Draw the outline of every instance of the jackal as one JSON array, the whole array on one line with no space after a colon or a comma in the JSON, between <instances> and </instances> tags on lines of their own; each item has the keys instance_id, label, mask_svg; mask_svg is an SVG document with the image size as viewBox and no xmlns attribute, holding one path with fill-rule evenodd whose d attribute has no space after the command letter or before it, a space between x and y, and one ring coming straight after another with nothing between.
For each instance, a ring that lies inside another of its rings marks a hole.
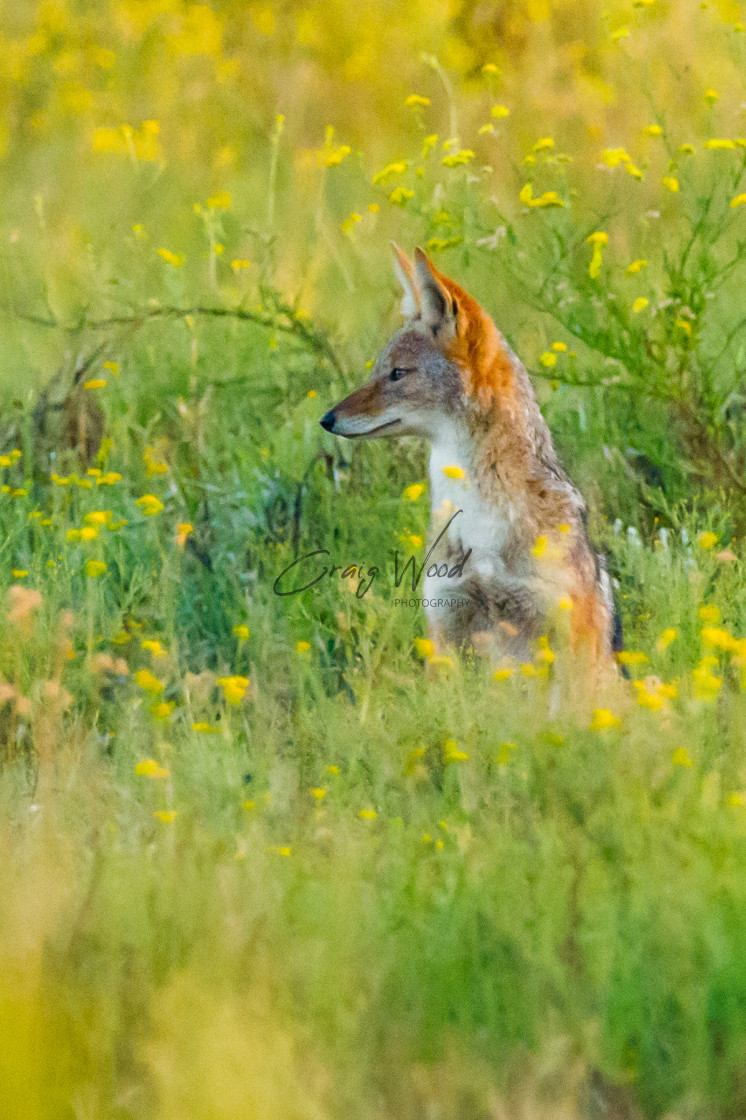
<instances>
[{"instance_id":1,"label":"jackal","mask_svg":"<svg viewBox=\"0 0 746 1120\"><path fill-rule=\"evenodd\" d=\"M587 535L585 502L561 466L526 370L484 309L455 282L441 273L419 248L413 262L395 245L395 268L403 290L402 311L406 321L379 354L368 382L329 410L320 421L326 431L348 438L415 435L430 441L431 542L449 525L438 547L437 563L464 569L451 586L434 574L423 584L429 635L439 653L448 647L474 648L500 658L528 659L533 644L563 620L574 650L584 649L594 663L609 661L617 645L611 586L602 558L593 551Z\"/></svg>"}]
</instances>

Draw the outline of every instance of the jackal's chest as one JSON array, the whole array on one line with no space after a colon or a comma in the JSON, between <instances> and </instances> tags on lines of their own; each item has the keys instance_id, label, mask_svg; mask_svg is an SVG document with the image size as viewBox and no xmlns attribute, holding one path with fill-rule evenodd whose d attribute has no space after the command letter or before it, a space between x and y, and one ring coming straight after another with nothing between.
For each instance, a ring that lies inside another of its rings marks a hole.
<instances>
[{"instance_id":1,"label":"jackal's chest","mask_svg":"<svg viewBox=\"0 0 746 1120\"><path fill-rule=\"evenodd\" d=\"M432 519L429 547L435 546L429 561L423 592L430 633L438 642L458 647L473 644L477 647L487 634L500 643L502 650L522 659L528 656L530 641L541 631L537 627L542 608L520 529L522 512L517 500L503 491L492 495L482 491L469 460L450 442L433 445L430 462L431 513Z\"/></svg>"},{"instance_id":2,"label":"jackal's chest","mask_svg":"<svg viewBox=\"0 0 746 1120\"><path fill-rule=\"evenodd\" d=\"M466 553L471 553L463 571L463 579L476 578L491 583L498 582L506 576L505 555L514 531L516 511L510 500L491 502L480 491L470 472L470 465L451 442L433 445L429 467L431 498L431 543L443 533L432 559L436 561L442 558L457 561Z\"/></svg>"}]
</instances>

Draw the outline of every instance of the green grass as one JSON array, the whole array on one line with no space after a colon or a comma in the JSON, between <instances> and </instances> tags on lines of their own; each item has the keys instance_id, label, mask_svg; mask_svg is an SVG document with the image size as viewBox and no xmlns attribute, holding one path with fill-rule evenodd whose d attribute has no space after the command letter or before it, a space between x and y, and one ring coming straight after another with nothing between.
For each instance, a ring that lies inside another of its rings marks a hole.
<instances>
[{"instance_id":1,"label":"green grass","mask_svg":"<svg viewBox=\"0 0 746 1120\"><path fill-rule=\"evenodd\" d=\"M178 325L158 330L159 350L137 344L107 388L108 470L122 472L121 481L88 489L30 478L28 496L3 499L6 570L24 563L44 598L23 620L4 623L3 674L31 701L27 713L5 704L0 818L7 859L1 872L0 1078L7 1116L364 1116L487 1115L499 1100L572 1100L597 1070L653 1116L676 1106L687 1114L737 1115L744 1106L744 897L746 893L743 741L746 711L736 654L714 652L723 687L702 697L691 674L702 658L700 607L718 605L729 632L744 632L742 562L720 561L696 542L696 521L643 542L623 530L601 530L618 578L629 648L644 650L650 662L631 672L677 682L678 695L649 711L622 682L601 699L588 695L559 652L552 676L493 680L489 667L466 662L429 677L413 648L423 624L418 609L395 607L391 556L406 534L425 530L427 497L408 503L401 491L425 472L420 448L331 446L316 427L327 391L308 399L308 362L292 341L269 351L263 328L210 326L197 331L205 368L221 359L227 380L254 369L259 393L215 392L196 421L202 390L190 384ZM336 561L378 564L382 573L362 600L337 577L289 599L273 595L272 582L295 555L293 536L301 553L327 547ZM89 542L67 541L67 531L99 508L128 523ZM159 431L170 471L145 479L141 454ZM227 706L216 679L231 673L251 678L243 703ZM147 693L132 677L147 667L166 684L162 695ZM165 509L147 517L133 503L143 491L160 495ZM620 726L591 730L592 709L605 703ZM155 758L170 776L155 779L134 772L142 759ZM74 698L66 715L44 681L60 682ZM174 542L175 525L193 523L196 549ZM107 562L106 575L87 579L82 568L90 557ZM58 614L73 607L68 661ZM125 658L130 672L100 668L100 653ZM469 758L449 763L445 744L452 738ZM655 642L669 626L679 635L662 653ZM158 639L168 656L155 658L141 643ZM24 438L24 472L35 447L30 427ZM204 423L200 439L186 437L186 424ZM152 711L162 701L174 705L163 719ZM245 623L248 641L231 633Z\"/></svg>"}]
</instances>

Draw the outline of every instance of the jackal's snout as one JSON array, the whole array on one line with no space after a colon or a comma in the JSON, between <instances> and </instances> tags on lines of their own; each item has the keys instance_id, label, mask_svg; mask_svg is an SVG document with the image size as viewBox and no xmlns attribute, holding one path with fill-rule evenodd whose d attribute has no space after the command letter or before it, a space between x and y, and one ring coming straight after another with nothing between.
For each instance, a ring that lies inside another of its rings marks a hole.
<instances>
[{"instance_id":1,"label":"jackal's snout","mask_svg":"<svg viewBox=\"0 0 746 1120\"><path fill-rule=\"evenodd\" d=\"M320 419L319 424L328 432L333 432L336 418L334 409L331 409Z\"/></svg>"}]
</instances>

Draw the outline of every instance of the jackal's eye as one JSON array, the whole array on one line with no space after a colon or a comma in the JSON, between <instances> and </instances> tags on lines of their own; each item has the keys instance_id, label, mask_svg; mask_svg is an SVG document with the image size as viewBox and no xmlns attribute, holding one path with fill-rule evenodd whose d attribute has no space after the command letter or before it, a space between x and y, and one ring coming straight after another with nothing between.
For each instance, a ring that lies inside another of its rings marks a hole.
<instances>
[{"instance_id":1,"label":"jackal's eye","mask_svg":"<svg viewBox=\"0 0 746 1120\"><path fill-rule=\"evenodd\" d=\"M413 372L412 369L403 368L399 367L395 367L391 372L389 376L389 380L394 382L399 380L407 373Z\"/></svg>"}]
</instances>

